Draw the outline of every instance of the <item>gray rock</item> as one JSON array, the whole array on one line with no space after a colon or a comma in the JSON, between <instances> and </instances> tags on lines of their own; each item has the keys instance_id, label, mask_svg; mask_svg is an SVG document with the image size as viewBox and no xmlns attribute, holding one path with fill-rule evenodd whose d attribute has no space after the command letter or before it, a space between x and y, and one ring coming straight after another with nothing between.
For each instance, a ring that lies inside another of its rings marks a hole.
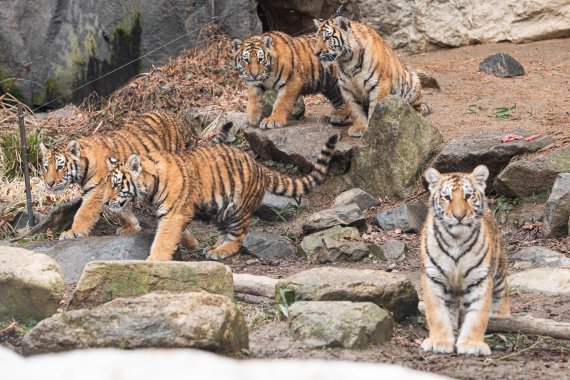
<instances>
[{"instance_id":1,"label":"gray rock","mask_svg":"<svg viewBox=\"0 0 570 380\"><path fill-rule=\"evenodd\" d=\"M538 151L553 142L552 136L542 136L536 139L530 141L518 140L502 144L501 139L504 133L487 133L479 135L464 137L446 144L436 158L432 166L436 169L443 173L456 172L470 172L481 163L485 163L489 170L489 177L487 181L487 188L492 189L493 182L499 173L511 160L515 156ZM523 136L530 136L532 133L522 130L518 130L514 132Z\"/></svg>"},{"instance_id":2,"label":"gray rock","mask_svg":"<svg viewBox=\"0 0 570 380\"><path fill-rule=\"evenodd\" d=\"M382 245L383 253L385 258L389 260L395 260L400 261L405 259L405 252L407 251L407 247L405 243L399 240L390 239L392 240L385 241Z\"/></svg>"},{"instance_id":3,"label":"gray rock","mask_svg":"<svg viewBox=\"0 0 570 380\"><path fill-rule=\"evenodd\" d=\"M541 246L534 246L532 247L526 247L514 254L509 256L510 260L530 262L534 268L541 267L551 267L570 266L570 259L560 253Z\"/></svg>"},{"instance_id":4,"label":"gray rock","mask_svg":"<svg viewBox=\"0 0 570 380\"><path fill-rule=\"evenodd\" d=\"M236 353L248 348L248 333L246 324L242 315L232 300L224 296L202 292L194 292L175 294L164 292L156 292L136 298L117 299L90 310L85 309L63 312L41 322L32 329L22 340L22 351L26 355L65 351L77 349L111 347L127 349L156 347L165 348L191 347L222 353Z\"/></svg>"},{"instance_id":5,"label":"gray rock","mask_svg":"<svg viewBox=\"0 0 570 380\"><path fill-rule=\"evenodd\" d=\"M570 227L568 223L570 216L570 173L562 173L557 176L546 205L546 209L544 221L542 228L543 235L547 238L558 238L567 235Z\"/></svg>"},{"instance_id":6,"label":"gray rock","mask_svg":"<svg viewBox=\"0 0 570 380\"><path fill-rule=\"evenodd\" d=\"M361 189L357 188L354 188L349 190L345 191L337 196L333 202L332 207L344 206L353 203L357 204L360 208L362 210L375 206L380 204L379 200Z\"/></svg>"},{"instance_id":7,"label":"gray rock","mask_svg":"<svg viewBox=\"0 0 570 380\"><path fill-rule=\"evenodd\" d=\"M263 160L273 160L295 165L304 173L309 173L317 160L321 150L329 137L340 132L338 128L327 124L318 124L305 122L301 125L268 130L264 130L249 127L244 130L245 137L253 151ZM348 167L352 157L353 149L359 142L355 139L344 139L337 143L333 156L335 162L344 167Z\"/></svg>"},{"instance_id":8,"label":"gray rock","mask_svg":"<svg viewBox=\"0 0 570 380\"><path fill-rule=\"evenodd\" d=\"M498 53L488 57L480 63L479 67L480 71L482 71L487 74L493 74L498 77L507 77L520 76L525 74L524 69L522 65L515 59L511 56L507 54L503 53Z\"/></svg>"},{"instance_id":9,"label":"gray rock","mask_svg":"<svg viewBox=\"0 0 570 380\"><path fill-rule=\"evenodd\" d=\"M411 282L402 274L366 269L361 270L355 269L327 267L318 267L297 273L278 282L276 286L276 293L277 303L281 303L280 292L290 292L294 301L338 301L371 302L392 312L395 320L399 321L417 311L418 296Z\"/></svg>"},{"instance_id":10,"label":"gray rock","mask_svg":"<svg viewBox=\"0 0 570 380\"><path fill-rule=\"evenodd\" d=\"M210 261L194 262L154 262L132 261L95 261L87 264L73 294L69 305L69 309L89 308L122 297L135 297L155 291L183 292L204 291L215 294L220 294L232 299L234 294L233 282L231 270L226 266L220 263Z\"/></svg>"},{"instance_id":11,"label":"gray rock","mask_svg":"<svg viewBox=\"0 0 570 380\"><path fill-rule=\"evenodd\" d=\"M382 195L401 199L406 197L409 193L409 189L418 179L430 160L437 152L438 147L443 141L441 134L424 119L405 100L397 96L387 96L375 109L362 139L362 147L356 150L351 166L351 177L357 186L375 196Z\"/></svg>"},{"instance_id":12,"label":"gray rock","mask_svg":"<svg viewBox=\"0 0 570 380\"><path fill-rule=\"evenodd\" d=\"M350 261L352 262L359 261L370 255L370 249L366 243L358 241L342 240L338 240L325 236L322 239L323 245L318 249L315 252L309 259L313 262L320 263L346 261Z\"/></svg>"},{"instance_id":13,"label":"gray rock","mask_svg":"<svg viewBox=\"0 0 570 380\"><path fill-rule=\"evenodd\" d=\"M184 117L185 123L189 125L201 136L201 133L213 122L217 119L216 128L220 128L228 122L232 122L233 126L228 138L229 141L235 140L235 135L233 132L246 128L248 124L245 112L232 111L224 112L220 115L220 111L216 109L192 107L185 112Z\"/></svg>"},{"instance_id":14,"label":"gray rock","mask_svg":"<svg viewBox=\"0 0 570 380\"><path fill-rule=\"evenodd\" d=\"M385 230L391 230L399 228L404 232L417 232L421 231L424 222L429 211L428 207L422 201L414 201L407 204L405 204L397 208L385 211L376 216L376 221L381 228Z\"/></svg>"},{"instance_id":15,"label":"gray rock","mask_svg":"<svg viewBox=\"0 0 570 380\"><path fill-rule=\"evenodd\" d=\"M73 222L74 217L81 204L82 198L76 198L52 209L44 219L33 227L30 231L30 234L41 233L45 232L49 229L53 231L64 231L70 228Z\"/></svg>"},{"instance_id":16,"label":"gray rock","mask_svg":"<svg viewBox=\"0 0 570 380\"><path fill-rule=\"evenodd\" d=\"M262 106L262 117L267 117L271 115L276 98L276 94L274 90L266 90L264 94ZM305 113L305 104L303 98L303 96L299 96L296 101L292 110L289 117L293 119L298 120L303 118Z\"/></svg>"},{"instance_id":17,"label":"gray rock","mask_svg":"<svg viewBox=\"0 0 570 380\"><path fill-rule=\"evenodd\" d=\"M309 203L306 198L302 198L300 204L296 199L276 195L268 192L266 192L260 205L254 214L263 220L273 222L293 219L295 217L299 214L300 210L306 209L309 207Z\"/></svg>"},{"instance_id":18,"label":"gray rock","mask_svg":"<svg viewBox=\"0 0 570 380\"><path fill-rule=\"evenodd\" d=\"M494 183L494 188L498 194L513 198L524 198L548 192L551 190L559 173L566 173L570 172L570 143L545 155L527 160L512 160L497 177Z\"/></svg>"},{"instance_id":19,"label":"gray rock","mask_svg":"<svg viewBox=\"0 0 570 380\"><path fill-rule=\"evenodd\" d=\"M293 255L297 252L296 246L288 240L280 236L263 232L254 232L252 231L247 234L242 244L242 248L244 252L262 259L273 259Z\"/></svg>"},{"instance_id":20,"label":"gray rock","mask_svg":"<svg viewBox=\"0 0 570 380\"><path fill-rule=\"evenodd\" d=\"M22 248L3 246L0 250L0 320L8 320L13 319L25 323L41 320L50 316L55 313L64 294L64 282L61 270L55 261L45 255L34 253Z\"/></svg>"},{"instance_id":21,"label":"gray rock","mask_svg":"<svg viewBox=\"0 0 570 380\"><path fill-rule=\"evenodd\" d=\"M337 240L349 239L353 241L359 241L361 238L357 228L353 227L348 227L334 226L334 227L313 233L304 237L300 244L301 247L308 257L312 257L315 252L324 245L323 240L324 236Z\"/></svg>"},{"instance_id":22,"label":"gray rock","mask_svg":"<svg viewBox=\"0 0 570 380\"><path fill-rule=\"evenodd\" d=\"M29 230L29 224L28 213L24 211L20 211L14 218L10 223L11 227L19 233ZM46 215L35 211L33 213L34 216L33 223L34 226L41 223L46 219Z\"/></svg>"},{"instance_id":23,"label":"gray rock","mask_svg":"<svg viewBox=\"0 0 570 380\"><path fill-rule=\"evenodd\" d=\"M218 0L213 10L207 0L188 1L144 0L107 1L102 3L81 2L81 4L51 0L39 3L32 0L4 3L0 10L0 19L5 27L0 30L0 54L3 58L0 81L14 76L24 80L4 82L1 86L37 107L47 101L58 99L49 106L61 105L71 101L78 102L85 96L95 91L102 96L106 95L142 70L148 70L151 66L164 64L173 56L184 49L192 48L199 39L200 29L215 16L222 30L235 37L244 37L261 32L261 23L256 11L257 5L247 0L230 1ZM97 81L92 80L135 59L141 59ZM74 93L70 91L83 84L87 85Z\"/></svg>"},{"instance_id":24,"label":"gray rock","mask_svg":"<svg viewBox=\"0 0 570 380\"><path fill-rule=\"evenodd\" d=\"M392 334L392 322L388 313L376 305L370 302L360 302L356 303L345 301L301 301L293 304L289 309L289 328L294 338L303 342L307 347L314 348L336 347L347 348L366 348L373 345L390 341Z\"/></svg>"},{"instance_id":25,"label":"gray rock","mask_svg":"<svg viewBox=\"0 0 570 380\"><path fill-rule=\"evenodd\" d=\"M509 287L523 291L529 292L542 293L551 295L570 296L570 269L554 268L537 268L513 274L509 276L508 281Z\"/></svg>"},{"instance_id":26,"label":"gray rock","mask_svg":"<svg viewBox=\"0 0 570 380\"><path fill-rule=\"evenodd\" d=\"M355 225L363 225L365 221L362 211L358 205L353 203L348 205L335 207L317 212L309 216L303 226L303 230L308 233L325 229L338 225L344 226Z\"/></svg>"},{"instance_id":27,"label":"gray rock","mask_svg":"<svg viewBox=\"0 0 570 380\"><path fill-rule=\"evenodd\" d=\"M148 257L153 239L153 235L138 233L131 235L109 236L97 236L89 237L73 240L68 240L45 243L44 242L31 244L29 248L35 252L45 254L52 258L60 265L66 282L78 282L85 265L92 261L125 260L144 260Z\"/></svg>"}]
</instances>

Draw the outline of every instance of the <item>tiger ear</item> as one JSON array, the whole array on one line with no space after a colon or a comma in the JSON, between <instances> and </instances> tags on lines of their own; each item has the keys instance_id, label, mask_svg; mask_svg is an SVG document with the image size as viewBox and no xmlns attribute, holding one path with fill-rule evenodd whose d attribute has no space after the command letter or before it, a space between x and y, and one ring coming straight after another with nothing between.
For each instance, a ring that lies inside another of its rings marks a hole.
<instances>
[{"instance_id":1,"label":"tiger ear","mask_svg":"<svg viewBox=\"0 0 570 380\"><path fill-rule=\"evenodd\" d=\"M120 161L112 157L107 157L106 163L107 165L108 170L110 170L114 169L119 162Z\"/></svg>"},{"instance_id":2,"label":"tiger ear","mask_svg":"<svg viewBox=\"0 0 570 380\"><path fill-rule=\"evenodd\" d=\"M80 143L76 140L72 140L68 143L67 148L72 157L76 159L79 159L80 153Z\"/></svg>"},{"instance_id":3,"label":"tiger ear","mask_svg":"<svg viewBox=\"0 0 570 380\"><path fill-rule=\"evenodd\" d=\"M471 174L471 176L476 185L483 191L485 190L486 186L486 182L489 176L489 171L486 165L480 165L475 168Z\"/></svg>"},{"instance_id":4,"label":"tiger ear","mask_svg":"<svg viewBox=\"0 0 570 380\"><path fill-rule=\"evenodd\" d=\"M317 19L313 19L313 21L317 29L319 29L323 22L322 21Z\"/></svg>"},{"instance_id":5,"label":"tiger ear","mask_svg":"<svg viewBox=\"0 0 570 380\"><path fill-rule=\"evenodd\" d=\"M45 156L47 152L48 148L44 143L40 143L40 149L43 156Z\"/></svg>"},{"instance_id":6,"label":"tiger ear","mask_svg":"<svg viewBox=\"0 0 570 380\"><path fill-rule=\"evenodd\" d=\"M262 41L266 48L271 48L272 44L272 39L271 35L264 35Z\"/></svg>"},{"instance_id":7,"label":"tiger ear","mask_svg":"<svg viewBox=\"0 0 570 380\"><path fill-rule=\"evenodd\" d=\"M142 170L141 159L139 155L135 154L131 154L127 160L127 166L133 176L138 176L141 174Z\"/></svg>"},{"instance_id":8,"label":"tiger ear","mask_svg":"<svg viewBox=\"0 0 570 380\"><path fill-rule=\"evenodd\" d=\"M347 18L340 16L335 18L335 24L339 26L342 30L347 31L350 29L350 22Z\"/></svg>"},{"instance_id":9,"label":"tiger ear","mask_svg":"<svg viewBox=\"0 0 570 380\"><path fill-rule=\"evenodd\" d=\"M233 49L234 53L235 52L240 49L240 48L242 44L242 40L236 38L231 41L231 45Z\"/></svg>"},{"instance_id":10,"label":"tiger ear","mask_svg":"<svg viewBox=\"0 0 570 380\"><path fill-rule=\"evenodd\" d=\"M428 183L430 192L433 193L441 177L441 174L435 169L430 167L425 171L424 176L424 177Z\"/></svg>"}]
</instances>

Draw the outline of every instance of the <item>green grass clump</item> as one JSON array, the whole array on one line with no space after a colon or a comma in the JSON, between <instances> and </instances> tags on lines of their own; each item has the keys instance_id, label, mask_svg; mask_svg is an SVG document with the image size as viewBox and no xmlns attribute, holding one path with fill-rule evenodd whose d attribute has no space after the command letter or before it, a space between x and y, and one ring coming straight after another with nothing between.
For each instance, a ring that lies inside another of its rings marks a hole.
<instances>
[{"instance_id":1,"label":"green grass clump","mask_svg":"<svg viewBox=\"0 0 570 380\"><path fill-rule=\"evenodd\" d=\"M23 178L23 167L19 131L8 131L0 134L0 175L9 180ZM41 171L42 160L40 147L40 143L49 144L49 139L42 129L35 129L28 132L26 138L27 153L30 175L34 176L38 175Z\"/></svg>"}]
</instances>

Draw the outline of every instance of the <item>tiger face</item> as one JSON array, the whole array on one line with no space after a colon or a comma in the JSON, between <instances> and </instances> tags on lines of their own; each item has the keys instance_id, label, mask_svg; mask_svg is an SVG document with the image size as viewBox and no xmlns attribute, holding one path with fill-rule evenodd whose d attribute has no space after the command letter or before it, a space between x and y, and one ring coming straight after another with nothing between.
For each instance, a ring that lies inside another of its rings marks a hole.
<instances>
[{"instance_id":1,"label":"tiger face","mask_svg":"<svg viewBox=\"0 0 570 380\"><path fill-rule=\"evenodd\" d=\"M350 36L350 21L343 17L335 17L334 19L330 19L322 22L314 18L314 22L317 28L315 50L315 54L321 63L330 63L334 61L339 57L342 56L350 50L350 46L349 42Z\"/></svg>"},{"instance_id":2,"label":"tiger face","mask_svg":"<svg viewBox=\"0 0 570 380\"><path fill-rule=\"evenodd\" d=\"M80 175L79 149L80 149L79 143L75 140L71 140L66 149L59 147L49 147L42 143L40 144L43 160L42 177L45 187L50 191L57 193L61 192L70 184L76 182Z\"/></svg>"},{"instance_id":3,"label":"tiger face","mask_svg":"<svg viewBox=\"0 0 570 380\"><path fill-rule=\"evenodd\" d=\"M112 212L119 212L130 201L137 198L138 194L133 173L123 164L118 160L109 156L106 161L109 172L105 179L106 188L105 191L105 207Z\"/></svg>"},{"instance_id":4,"label":"tiger face","mask_svg":"<svg viewBox=\"0 0 570 380\"><path fill-rule=\"evenodd\" d=\"M239 73L240 78L247 84L260 84L270 76L272 69L272 61L270 52L272 44L272 37L268 35L258 37L253 37L244 41L237 39L232 40L232 46L234 53L234 57L235 65Z\"/></svg>"},{"instance_id":5,"label":"tiger face","mask_svg":"<svg viewBox=\"0 0 570 380\"><path fill-rule=\"evenodd\" d=\"M472 173L460 173L440 174L436 169L430 168L426 171L424 175L429 185L431 206L432 214L437 218L449 229L458 229L464 227L471 227L478 223L487 207L484 191L486 186L486 181L489 175L488 168L484 165L479 165L474 169Z\"/></svg>"}]
</instances>

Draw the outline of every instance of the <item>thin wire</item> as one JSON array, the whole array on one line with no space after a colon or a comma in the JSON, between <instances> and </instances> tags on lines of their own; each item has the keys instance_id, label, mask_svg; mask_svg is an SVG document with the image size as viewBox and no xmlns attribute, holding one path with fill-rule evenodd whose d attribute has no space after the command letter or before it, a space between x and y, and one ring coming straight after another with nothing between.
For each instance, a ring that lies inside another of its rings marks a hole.
<instances>
[{"instance_id":1,"label":"thin wire","mask_svg":"<svg viewBox=\"0 0 570 380\"><path fill-rule=\"evenodd\" d=\"M121 66L110 71L62 95L42 105L37 107L30 112L34 113L38 110L56 101L66 97L74 92L87 86L122 69L170 45L182 39L187 37L192 34L197 32L201 29L205 27L220 21L234 14L243 9L247 3L255 4L253 0L252 0L237 7L232 11L225 15L220 17L216 17L216 19L209 22L183 35L178 37L163 45L131 61L126 63Z\"/></svg>"}]
</instances>

